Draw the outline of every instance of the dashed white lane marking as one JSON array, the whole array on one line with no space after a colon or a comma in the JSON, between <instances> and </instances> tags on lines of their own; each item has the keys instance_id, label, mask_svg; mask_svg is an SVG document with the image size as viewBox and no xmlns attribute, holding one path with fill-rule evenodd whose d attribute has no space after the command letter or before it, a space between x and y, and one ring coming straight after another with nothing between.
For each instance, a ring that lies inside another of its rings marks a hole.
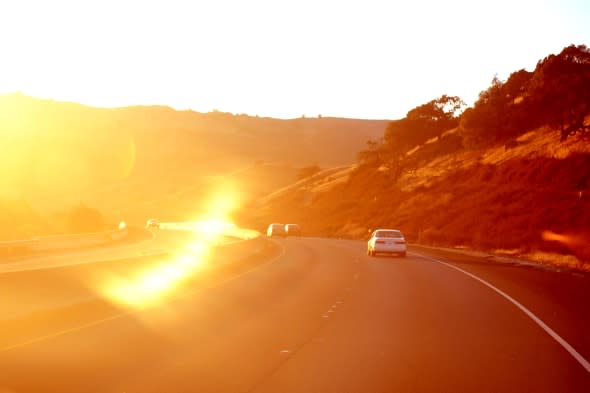
<instances>
[{"instance_id":1,"label":"dashed white lane marking","mask_svg":"<svg viewBox=\"0 0 590 393\"><path fill-rule=\"evenodd\" d=\"M440 263L448 267L458 271L466 275L488 287L513 304L532 320L568 352L589 374L590 372L590 362L587 360L578 352L564 339L531 311L523 305L506 293L485 280L469 272L451 264L417 253L412 253L428 260Z\"/></svg>"},{"instance_id":2,"label":"dashed white lane marking","mask_svg":"<svg viewBox=\"0 0 590 393\"><path fill-rule=\"evenodd\" d=\"M4 352L57 337L70 333L79 331L99 325L103 323L121 318L127 316L147 311L154 307L143 307L145 308L131 310L93 321L77 326L35 338L15 344L3 347L0 347L0 352ZM175 297L177 299L183 299L209 289L220 287L227 283L237 279L276 261L285 255L286 250L284 246L277 243L281 248L281 253L268 261L247 270L235 276L233 276L215 283L209 286L197 289L197 290L186 292L179 296Z\"/></svg>"}]
</instances>

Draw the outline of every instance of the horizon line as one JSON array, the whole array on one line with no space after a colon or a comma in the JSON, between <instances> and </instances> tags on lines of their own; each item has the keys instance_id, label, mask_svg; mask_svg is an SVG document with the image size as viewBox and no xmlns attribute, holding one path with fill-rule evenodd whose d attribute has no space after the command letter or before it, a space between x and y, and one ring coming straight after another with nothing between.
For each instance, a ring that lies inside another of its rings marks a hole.
<instances>
[{"instance_id":1,"label":"horizon line","mask_svg":"<svg viewBox=\"0 0 590 393\"><path fill-rule=\"evenodd\" d=\"M344 119L370 121L394 121L397 119L387 118L379 118L357 117L317 114L313 115L303 114L295 117L283 117L244 113L234 112L230 112L218 109L213 109L205 112L192 108L177 107L173 105L160 103L146 104L133 104L109 106L110 105L99 105L64 99L58 99L51 97L43 97L22 92L23 91L10 91L0 92L0 97L17 96L25 97L30 99L42 101L48 101L57 103L78 105L94 109L107 109L156 108L165 108L170 109L176 112L191 112L199 114L225 114L235 116L245 116L255 118L267 119L284 120L317 119Z\"/></svg>"}]
</instances>

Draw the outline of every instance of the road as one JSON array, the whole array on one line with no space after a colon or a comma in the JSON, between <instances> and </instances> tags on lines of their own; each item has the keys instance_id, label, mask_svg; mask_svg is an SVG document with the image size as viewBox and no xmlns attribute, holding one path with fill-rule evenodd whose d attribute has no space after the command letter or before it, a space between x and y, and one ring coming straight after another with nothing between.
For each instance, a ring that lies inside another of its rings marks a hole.
<instances>
[{"instance_id":1,"label":"road","mask_svg":"<svg viewBox=\"0 0 590 393\"><path fill-rule=\"evenodd\" d=\"M0 320L0 392L400 392L590 392L590 370L585 369L584 361L590 358L589 328L590 276L525 267L490 263L474 258L412 248L407 258L367 257L363 242L312 238L289 238L276 240L258 239L246 245L257 249L249 254L241 247L218 252L226 262L195 271L161 299L144 304L125 304L115 301L93 284L93 279L114 273L133 278L133 272L161 264L163 260L143 259L84 264L0 274L2 316ZM24 312L17 312L20 304L27 305ZM574 349L574 355L564 347L564 343Z\"/></svg>"}]
</instances>

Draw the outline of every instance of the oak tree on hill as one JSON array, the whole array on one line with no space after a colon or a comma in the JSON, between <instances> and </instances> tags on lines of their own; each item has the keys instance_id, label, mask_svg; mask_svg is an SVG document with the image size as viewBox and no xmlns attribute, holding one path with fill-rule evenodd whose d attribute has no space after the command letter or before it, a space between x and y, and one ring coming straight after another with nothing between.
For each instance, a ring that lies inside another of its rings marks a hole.
<instances>
[{"instance_id":1,"label":"oak tree on hill","mask_svg":"<svg viewBox=\"0 0 590 393\"><path fill-rule=\"evenodd\" d=\"M494 76L490 87L481 93L473 108L466 110L462 116L460 128L466 146L470 147L487 144L509 141L526 132L544 125L561 130L561 141L565 140L568 136L578 133L586 134L590 133L590 125L584 122L590 112L590 50L584 45L577 46L571 45L563 50L559 55L551 55L538 62L534 72L523 70L512 73L505 83Z\"/></svg>"},{"instance_id":2,"label":"oak tree on hill","mask_svg":"<svg viewBox=\"0 0 590 393\"><path fill-rule=\"evenodd\" d=\"M80 204L69 212L68 218L69 230L73 233L95 232L102 231L105 225L102 215L99 211L83 204Z\"/></svg>"},{"instance_id":3,"label":"oak tree on hill","mask_svg":"<svg viewBox=\"0 0 590 393\"><path fill-rule=\"evenodd\" d=\"M584 134L590 133L590 125L585 123L585 119L590 113L590 49L584 45L570 45L562 50L559 55L550 55L539 62L536 67L530 90L530 94L533 99L537 115L541 116L546 124L561 131L561 141L578 132Z\"/></svg>"},{"instance_id":4,"label":"oak tree on hill","mask_svg":"<svg viewBox=\"0 0 590 393\"><path fill-rule=\"evenodd\" d=\"M444 95L436 99L432 100L413 109L408 112L405 118L398 121L389 123L385 131L384 138L385 143L391 146L394 151L403 152L407 151L426 142L430 139L440 136L443 132L458 126L458 116L465 104L459 97Z\"/></svg>"},{"instance_id":5,"label":"oak tree on hill","mask_svg":"<svg viewBox=\"0 0 590 393\"><path fill-rule=\"evenodd\" d=\"M384 136L380 141L367 141L367 149L358 153L358 159L361 165L376 167L383 165L387 167L392 178L396 178L404 169L405 164L404 159L406 152L425 143L432 138L439 138L446 131L458 126L460 113L465 105L462 99L456 96L445 95L421 105L409 111L403 119L390 122L386 128Z\"/></svg>"},{"instance_id":6,"label":"oak tree on hill","mask_svg":"<svg viewBox=\"0 0 590 393\"><path fill-rule=\"evenodd\" d=\"M496 75L492 80L491 86L480 94L473 108L469 108L463 113L460 124L461 133L465 143L469 147L473 147L486 144L506 141L516 137L539 125L541 120L536 116L531 116L531 104L529 87L533 74L523 69L511 74L506 82L501 81Z\"/></svg>"}]
</instances>

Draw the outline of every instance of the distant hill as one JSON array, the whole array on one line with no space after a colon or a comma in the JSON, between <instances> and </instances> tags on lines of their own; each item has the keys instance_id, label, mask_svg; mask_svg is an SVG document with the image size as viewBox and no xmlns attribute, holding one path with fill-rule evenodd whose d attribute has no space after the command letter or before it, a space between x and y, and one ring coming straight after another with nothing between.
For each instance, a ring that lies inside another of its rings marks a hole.
<instances>
[{"instance_id":1,"label":"distant hill","mask_svg":"<svg viewBox=\"0 0 590 393\"><path fill-rule=\"evenodd\" d=\"M23 234L47 230L47 226L39 225L39 216L52 217L82 203L99 210L108 222L117 222L122 219L139 223L152 216L168 219L183 219L200 214L204 207L204 200L223 189L239 194L238 203L243 203L254 197L293 181L299 168L310 165L325 167L354 163L357 153L368 140L380 137L388 121L333 118L301 118L286 120L217 112L176 111L168 107L148 106L107 109L90 107L78 104L38 99L18 94L0 95L0 176L2 183L0 190L0 207L19 206L20 222L23 212L31 210L31 224L24 225ZM14 226L3 231L14 233Z\"/></svg>"}]
</instances>

